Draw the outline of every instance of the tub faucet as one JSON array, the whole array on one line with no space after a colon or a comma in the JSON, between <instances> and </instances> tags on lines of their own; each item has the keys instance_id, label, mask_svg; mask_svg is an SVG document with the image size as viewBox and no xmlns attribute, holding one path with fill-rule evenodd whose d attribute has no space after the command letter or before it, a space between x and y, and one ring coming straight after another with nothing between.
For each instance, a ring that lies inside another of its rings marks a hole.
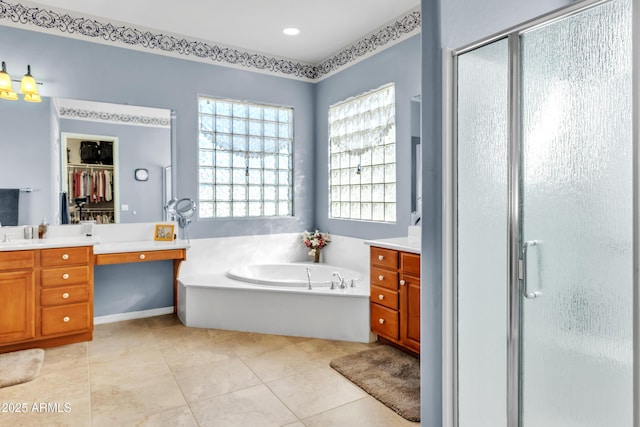
<instances>
[{"instance_id":1,"label":"tub faucet","mask_svg":"<svg viewBox=\"0 0 640 427\"><path fill-rule=\"evenodd\" d=\"M345 289L346 287L344 279L340 274L340 273L336 271L336 272L333 273L333 276L338 278L340 282L339 288L341 289Z\"/></svg>"},{"instance_id":2,"label":"tub faucet","mask_svg":"<svg viewBox=\"0 0 640 427\"><path fill-rule=\"evenodd\" d=\"M310 267L306 267L306 272L308 280L308 290L312 290L311 279Z\"/></svg>"},{"instance_id":3,"label":"tub faucet","mask_svg":"<svg viewBox=\"0 0 640 427\"><path fill-rule=\"evenodd\" d=\"M8 234L6 233L4 233L4 237L3 238L2 243L6 243L10 242L10 239Z\"/></svg>"}]
</instances>

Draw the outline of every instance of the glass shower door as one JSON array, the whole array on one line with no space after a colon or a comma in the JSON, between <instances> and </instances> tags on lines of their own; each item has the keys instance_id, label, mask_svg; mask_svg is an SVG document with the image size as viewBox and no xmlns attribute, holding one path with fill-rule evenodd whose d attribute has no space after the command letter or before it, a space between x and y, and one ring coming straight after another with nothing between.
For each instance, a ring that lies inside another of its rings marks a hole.
<instances>
[{"instance_id":1,"label":"glass shower door","mask_svg":"<svg viewBox=\"0 0 640 427\"><path fill-rule=\"evenodd\" d=\"M631 0L615 0L521 34L522 126L520 192L521 261L520 274L520 425L524 427L575 427L631 426L633 411L632 328L633 324L632 249L632 143Z\"/></svg>"},{"instance_id":2,"label":"glass shower door","mask_svg":"<svg viewBox=\"0 0 640 427\"><path fill-rule=\"evenodd\" d=\"M461 55L457 60L457 177L457 313L458 425L463 426L486 427L507 427L507 400L507 274L508 258L507 239L509 115L509 42L504 38Z\"/></svg>"}]
</instances>

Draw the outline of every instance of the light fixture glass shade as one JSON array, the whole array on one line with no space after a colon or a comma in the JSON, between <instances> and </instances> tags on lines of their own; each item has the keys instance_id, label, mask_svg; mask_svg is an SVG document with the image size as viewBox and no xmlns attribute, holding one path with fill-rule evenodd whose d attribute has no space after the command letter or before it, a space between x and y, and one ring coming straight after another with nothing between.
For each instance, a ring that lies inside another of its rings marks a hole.
<instances>
[{"instance_id":1,"label":"light fixture glass shade","mask_svg":"<svg viewBox=\"0 0 640 427\"><path fill-rule=\"evenodd\" d=\"M0 92L8 92L12 91L12 85L11 78L7 72L6 71L6 65L4 61L2 63L2 71L0 71Z\"/></svg>"},{"instance_id":2,"label":"light fixture glass shade","mask_svg":"<svg viewBox=\"0 0 640 427\"><path fill-rule=\"evenodd\" d=\"M18 98L17 94L11 90L9 91L0 91L0 97L1 99L10 100L17 100Z\"/></svg>"},{"instance_id":3,"label":"light fixture glass shade","mask_svg":"<svg viewBox=\"0 0 640 427\"><path fill-rule=\"evenodd\" d=\"M28 102L41 102L41 98L38 93L34 93L36 94L25 94L24 96L24 100Z\"/></svg>"},{"instance_id":4,"label":"light fixture glass shade","mask_svg":"<svg viewBox=\"0 0 640 427\"><path fill-rule=\"evenodd\" d=\"M36 82L31 73L30 65L28 65L28 69L27 73L22 79L20 88L20 92L25 95L29 94L34 95L38 95L37 87Z\"/></svg>"}]
</instances>

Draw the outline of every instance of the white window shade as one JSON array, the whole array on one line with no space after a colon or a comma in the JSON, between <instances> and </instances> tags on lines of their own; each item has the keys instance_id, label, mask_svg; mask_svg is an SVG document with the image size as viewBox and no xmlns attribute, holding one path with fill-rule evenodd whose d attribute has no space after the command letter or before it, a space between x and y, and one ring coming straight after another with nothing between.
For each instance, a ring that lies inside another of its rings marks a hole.
<instances>
[{"instance_id":1,"label":"white window shade","mask_svg":"<svg viewBox=\"0 0 640 427\"><path fill-rule=\"evenodd\" d=\"M396 222L396 150L395 105L395 86L390 84L357 97L352 98L329 107L329 203L329 217L334 218L388 222Z\"/></svg>"}]
</instances>

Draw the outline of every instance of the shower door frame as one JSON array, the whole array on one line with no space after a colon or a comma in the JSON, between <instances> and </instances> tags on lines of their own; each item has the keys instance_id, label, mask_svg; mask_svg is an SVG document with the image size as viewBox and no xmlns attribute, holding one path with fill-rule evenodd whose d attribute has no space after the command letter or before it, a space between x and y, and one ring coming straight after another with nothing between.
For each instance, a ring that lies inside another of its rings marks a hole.
<instances>
[{"instance_id":1,"label":"shower door frame","mask_svg":"<svg viewBox=\"0 0 640 427\"><path fill-rule=\"evenodd\" d=\"M443 273L442 302L443 370L442 393L443 427L459 427L458 412L458 367L457 256L457 161L457 111L458 107L457 90L458 56L502 39L507 39L509 47L509 88L508 111L509 120L508 139L508 234L507 251L509 258L507 272L507 347L507 427L519 427L521 412L519 382L520 374L520 305L518 267L520 245L519 178L520 171L521 125L520 108L521 102L520 37L523 33L613 0L584 0L559 9L476 42L453 50L443 49L443 98L442 102L443 114L442 156L443 172L442 180L443 198L442 263ZM640 111L640 13L640 0L632 0L632 120L633 124L632 157L632 183L633 229L632 244L633 274L632 278L633 294L633 427L640 427L640 238L640 196L639 147L640 133L638 115Z\"/></svg>"}]
</instances>

